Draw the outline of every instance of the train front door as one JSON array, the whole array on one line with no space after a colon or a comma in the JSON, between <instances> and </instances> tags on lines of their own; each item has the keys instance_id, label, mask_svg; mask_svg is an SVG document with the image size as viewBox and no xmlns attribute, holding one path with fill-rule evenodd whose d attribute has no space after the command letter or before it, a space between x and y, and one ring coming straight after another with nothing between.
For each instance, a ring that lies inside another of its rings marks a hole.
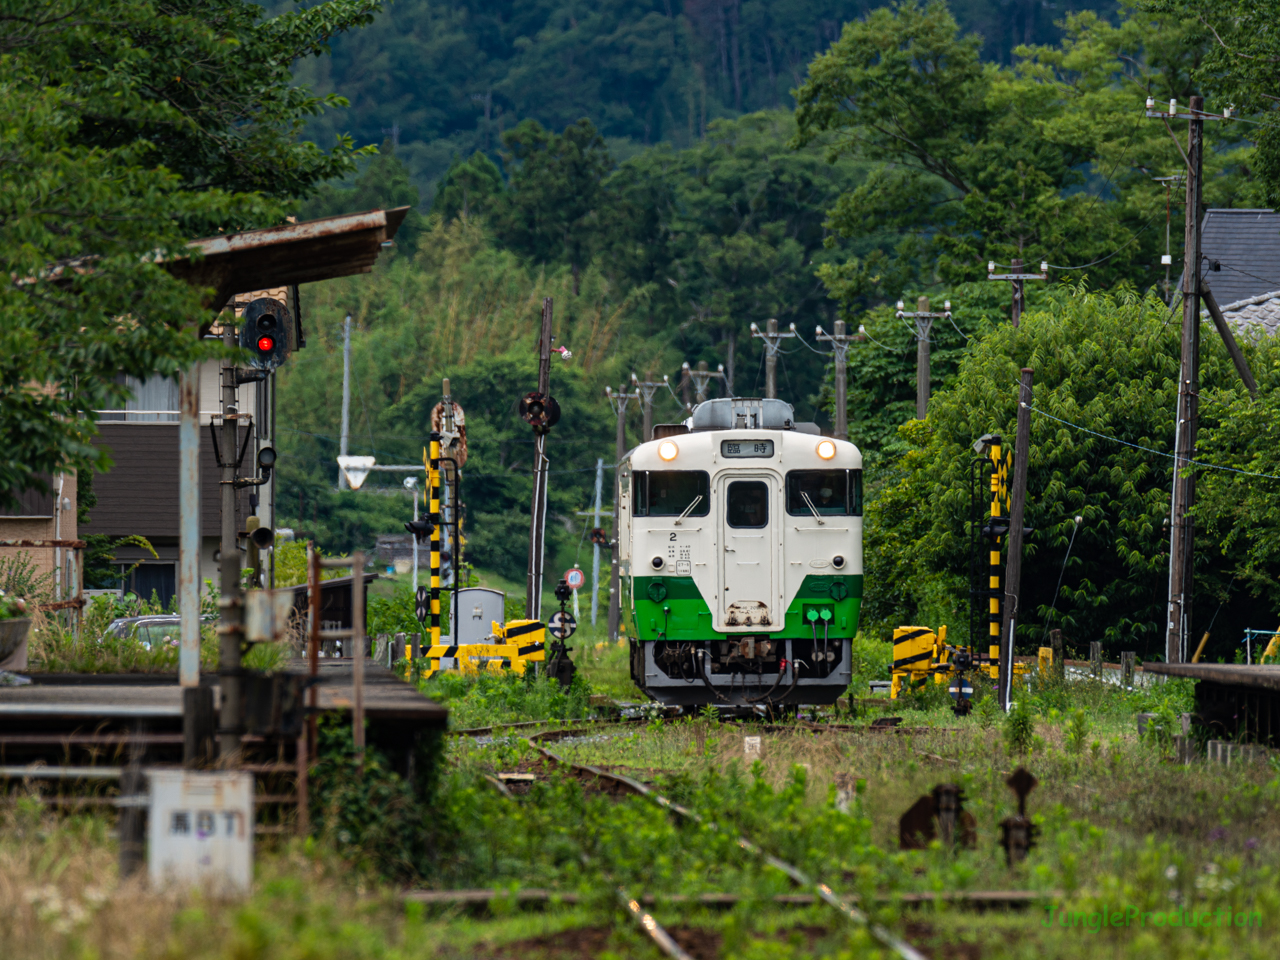
<instances>
[{"instance_id":1,"label":"train front door","mask_svg":"<svg viewBox=\"0 0 1280 960\"><path fill-rule=\"evenodd\" d=\"M737 629L755 626L771 627L781 611L775 610L777 602L776 539L772 526L781 521L775 515L774 479L768 476L750 477L739 473L721 480L720 499L723 508L720 520L723 561L721 565L720 602L721 628Z\"/></svg>"}]
</instances>

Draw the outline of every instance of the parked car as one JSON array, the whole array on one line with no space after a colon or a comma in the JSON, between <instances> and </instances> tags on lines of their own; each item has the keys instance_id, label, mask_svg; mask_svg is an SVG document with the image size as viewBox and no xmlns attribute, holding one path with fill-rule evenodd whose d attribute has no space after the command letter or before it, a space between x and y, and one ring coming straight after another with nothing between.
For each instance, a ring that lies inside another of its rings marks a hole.
<instances>
[{"instance_id":1,"label":"parked car","mask_svg":"<svg viewBox=\"0 0 1280 960\"><path fill-rule=\"evenodd\" d=\"M146 649L151 649L153 645L161 644L167 641L176 645L180 637L180 626L181 620L179 614L158 614L141 616L117 618L110 623L105 631L105 635L123 638L133 635ZM216 615L206 614L201 617L201 623L210 623L216 621Z\"/></svg>"}]
</instances>

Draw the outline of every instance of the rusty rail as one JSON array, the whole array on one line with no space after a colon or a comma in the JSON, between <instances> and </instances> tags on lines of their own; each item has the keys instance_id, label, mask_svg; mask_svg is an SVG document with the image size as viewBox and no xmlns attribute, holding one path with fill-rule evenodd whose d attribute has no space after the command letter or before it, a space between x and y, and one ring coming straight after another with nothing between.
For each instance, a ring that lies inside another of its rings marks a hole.
<instances>
[{"instance_id":1,"label":"rusty rail","mask_svg":"<svg viewBox=\"0 0 1280 960\"><path fill-rule=\"evenodd\" d=\"M735 839L739 848L787 875L797 886L811 888L820 900L834 909L850 922L866 927L871 936L905 960L927 960L915 948L881 925L873 923L863 912L835 894L827 884L814 880L798 868L772 855L745 837L738 835ZM643 797L666 811L717 831L721 829L717 823L706 820L698 814L657 793L647 786L624 775L611 773L592 766L568 762L535 742L541 735L536 735L525 741L536 751L553 763L565 766L576 773L611 782L616 786Z\"/></svg>"}]
</instances>

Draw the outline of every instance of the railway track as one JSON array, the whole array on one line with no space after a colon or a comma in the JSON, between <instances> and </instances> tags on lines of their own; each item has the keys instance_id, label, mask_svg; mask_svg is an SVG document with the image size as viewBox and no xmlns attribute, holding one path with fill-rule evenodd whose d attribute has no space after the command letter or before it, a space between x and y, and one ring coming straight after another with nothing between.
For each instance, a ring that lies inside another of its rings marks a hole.
<instances>
[{"instance_id":1,"label":"railway track","mask_svg":"<svg viewBox=\"0 0 1280 960\"><path fill-rule=\"evenodd\" d=\"M840 897L825 883L810 877L797 867L776 857L746 837L725 830L718 824L658 793L646 785L629 777L584 764L574 763L564 759L542 745L539 740L550 740L565 735L563 731L550 731L525 739L529 746L550 763L564 767L577 778L602 781L610 785L610 792L620 794L627 793L641 797L671 815L703 826L709 829L730 833L739 849L746 854L783 873L798 887L811 890L818 900L834 910L845 920L866 929L875 940L904 960L926 960L923 954L891 931L874 922L846 899ZM667 955L682 960L687 956L650 915L637 913L640 902L628 897L628 910ZM672 952L665 945L668 941L678 952Z\"/></svg>"}]
</instances>

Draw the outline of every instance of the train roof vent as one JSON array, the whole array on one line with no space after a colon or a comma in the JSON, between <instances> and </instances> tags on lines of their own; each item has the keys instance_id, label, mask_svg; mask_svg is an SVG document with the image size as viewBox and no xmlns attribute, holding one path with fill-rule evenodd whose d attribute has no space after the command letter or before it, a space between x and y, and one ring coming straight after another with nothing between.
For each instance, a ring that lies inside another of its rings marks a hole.
<instances>
[{"instance_id":1,"label":"train roof vent","mask_svg":"<svg viewBox=\"0 0 1280 960\"><path fill-rule=\"evenodd\" d=\"M694 408L690 422L692 430L765 429L782 430L794 428L794 409L790 403L776 399L744 398L718 398L703 402Z\"/></svg>"}]
</instances>

